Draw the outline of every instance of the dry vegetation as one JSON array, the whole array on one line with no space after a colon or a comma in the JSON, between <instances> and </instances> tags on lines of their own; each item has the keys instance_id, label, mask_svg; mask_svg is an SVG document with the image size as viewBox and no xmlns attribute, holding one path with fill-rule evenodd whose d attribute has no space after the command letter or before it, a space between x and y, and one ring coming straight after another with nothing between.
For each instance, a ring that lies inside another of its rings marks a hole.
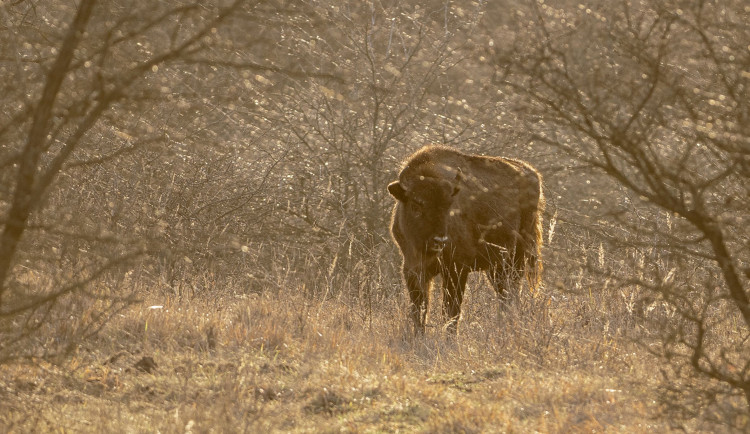
<instances>
[{"instance_id":1,"label":"dry vegetation","mask_svg":"<svg viewBox=\"0 0 750 434\"><path fill-rule=\"evenodd\" d=\"M58 2L28 0L0 3L0 288L0 432L326 432L658 432L669 431L744 432L750 429L750 10L745 1L609 0L386 1L332 0L273 1L101 0ZM445 144L469 152L523 158L539 169L545 180L545 285L533 295L524 290L504 311L482 277L470 278L457 339L443 332L438 291L424 338L410 334L398 255L387 230L393 203L385 187L397 175L400 161L426 143Z\"/></svg>"},{"instance_id":2,"label":"dry vegetation","mask_svg":"<svg viewBox=\"0 0 750 434\"><path fill-rule=\"evenodd\" d=\"M662 418L653 385L659 380L653 357L643 355L626 336L636 323L623 302L609 303L602 294L593 298L540 294L535 298L523 296L518 304L499 315L494 294L481 279L471 280L461 336L457 341L440 331L436 312L425 338L413 338L406 325L403 300L389 300L369 312L346 297L307 297L294 287L254 294L224 290L214 295L186 300L150 295L108 322L96 338L78 346L68 357L47 361L37 358L21 363L7 363L1 368L2 431L54 431L267 432L271 431L334 432L465 432L592 431L643 432L664 431L670 424ZM139 369L138 361L150 356L156 365L149 373Z\"/></svg>"}]
</instances>

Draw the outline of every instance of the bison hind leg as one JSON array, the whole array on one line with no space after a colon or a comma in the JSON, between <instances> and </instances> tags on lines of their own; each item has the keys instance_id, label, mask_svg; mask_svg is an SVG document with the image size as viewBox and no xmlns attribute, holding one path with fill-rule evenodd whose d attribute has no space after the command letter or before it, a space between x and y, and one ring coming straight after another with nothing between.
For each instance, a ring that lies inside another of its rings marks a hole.
<instances>
[{"instance_id":1,"label":"bison hind leg","mask_svg":"<svg viewBox=\"0 0 750 434\"><path fill-rule=\"evenodd\" d=\"M501 305L505 306L515 299L519 296L521 278L523 273L522 267L523 265L523 260L515 256L494 264L491 268L486 271L486 275L491 285L493 286L501 301Z\"/></svg>"}]
</instances>

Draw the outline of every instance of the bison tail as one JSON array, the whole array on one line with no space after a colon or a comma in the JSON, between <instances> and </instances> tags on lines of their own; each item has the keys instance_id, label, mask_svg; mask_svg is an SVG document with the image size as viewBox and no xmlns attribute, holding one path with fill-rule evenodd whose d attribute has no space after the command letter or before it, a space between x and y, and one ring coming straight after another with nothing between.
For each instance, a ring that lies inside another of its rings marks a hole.
<instances>
[{"instance_id":1,"label":"bison tail","mask_svg":"<svg viewBox=\"0 0 750 434\"><path fill-rule=\"evenodd\" d=\"M545 205L545 201L540 184L538 192L538 201L522 215L521 228L521 232L525 237L524 243L526 246L523 253L524 267L524 273L529 285L529 289L533 293L540 287L542 279L543 264L542 259L543 233L543 226L542 217Z\"/></svg>"},{"instance_id":2,"label":"bison tail","mask_svg":"<svg viewBox=\"0 0 750 434\"><path fill-rule=\"evenodd\" d=\"M534 238L531 242L531 248L527 251L526 264L526 277L528 281L530 290L533 292L540 287L542 278L543 265L542 256L542 245L543 241L542 236L542 224L541 213L535 211L533 218L534 229L533 234Z\"/></svg>"}]
</instances>

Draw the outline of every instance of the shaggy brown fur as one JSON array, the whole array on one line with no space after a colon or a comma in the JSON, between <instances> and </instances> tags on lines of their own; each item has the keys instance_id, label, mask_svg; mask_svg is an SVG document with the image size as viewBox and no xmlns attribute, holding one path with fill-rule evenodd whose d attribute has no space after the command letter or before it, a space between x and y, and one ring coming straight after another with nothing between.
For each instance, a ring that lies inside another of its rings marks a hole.
<instances>
[{"instance_id":1,"label":"shaggy brown fur","mask_svg":"<svg viewBox=\"0 0 750 434\"><path fill-rule=\"evenodd\" d=\"M403 255L403 275L412 304L411 316L417 332L424 332L432 279L440 273L443 284L443 313L449 320L448 329L455 334L467 278L471 271L484 270L500 296L507 299L510 291L518 286L521 276L525 275L533 291L541 282L542 213L545 205L541 175L529 164L520 160L466 154L451 148L439 146L425 146L407 159L397 181L390 184L387 189L397 200L393 213L391 232Z\"/></svg>"}]
</instances>

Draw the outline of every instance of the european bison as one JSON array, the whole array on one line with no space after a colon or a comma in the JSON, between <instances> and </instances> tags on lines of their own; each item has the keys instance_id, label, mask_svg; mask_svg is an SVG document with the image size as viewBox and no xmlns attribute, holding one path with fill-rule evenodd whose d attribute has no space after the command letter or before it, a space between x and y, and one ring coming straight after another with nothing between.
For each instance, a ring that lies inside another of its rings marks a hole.
<instances>
[{"instance_id":1,"label":"european bison","mask_svg":"<svg viewBox=\"0 0 750 434\"><path fill-rule=\"evenodd\" d=\"M418 332L424 333L433 277L440 274L443 282L443 314L449 321L447 329L456 334L467 277L471 271L484 270L500 297L507 298L510 289L517 287L523 273L533 291L541 281L542 214L545 203L542 191L542 176L528 163L514 159L466 154L452 148L440 146L425 146L407 159L397 181L388 186L389 193L398 200L393 211L391 231L403 257L403 275L412 304L410 315Z\"/></svg>"}]
</instances>

